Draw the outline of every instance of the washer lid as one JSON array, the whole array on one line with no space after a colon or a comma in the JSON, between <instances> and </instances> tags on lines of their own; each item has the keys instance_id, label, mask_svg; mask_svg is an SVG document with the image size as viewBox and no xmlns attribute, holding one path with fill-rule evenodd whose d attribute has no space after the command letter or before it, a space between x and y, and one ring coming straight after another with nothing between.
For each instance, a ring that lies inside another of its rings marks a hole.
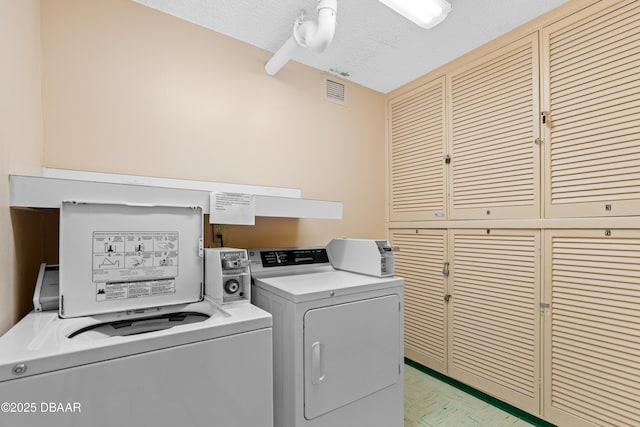
<instances>
[{"instance_id":1,"label":"washer lid","mask_svg":"<svg viewBox=\"0 0 640 427\"><path fill-rule=\"evenodd\" d=\"M310 301L388 288L402 286L403 279L396 277L379 278L342 271L321 272L255 279L255 285L295 303Z\"/></svg>"},{"instance_id":2,"label":"washer lid","mask_svg":"<svg viewBox=\"0 0 640 427\"><path fill-rule=\"evenodd\" d=\"M272 318L270 314L251 304L228 305L223 310L206 297L203 301L175 306L158 307L155 311L158 315L166 314L197 313L209 316L206 320L166 329L156 328L151 332L131 335L107 336L100 334L84 334L69 338L73 334L90 326L113 320L135 320L145 316L120 312L95 316L61 319L55 311L30 312L0 338L0 385L3 381L16 380L47 372L59 371L69 368L126 357L218 338L226 339L233 335L272 327ZM23 365L22 373L18 375L12 370Z\"/></svg>"},{"instance_id":3,"label":"washer lid","mask_svg":"<svg viewBox=\"0 0 640 427\"><path fill-rule=\"evenodd\" d=\"M75 317L200 301L203 297L202 218L202 207L164 206L147 206L91 203L63 202L60 217L60 302L59 313L61 317Z\"/></svg>"}]
</instances>

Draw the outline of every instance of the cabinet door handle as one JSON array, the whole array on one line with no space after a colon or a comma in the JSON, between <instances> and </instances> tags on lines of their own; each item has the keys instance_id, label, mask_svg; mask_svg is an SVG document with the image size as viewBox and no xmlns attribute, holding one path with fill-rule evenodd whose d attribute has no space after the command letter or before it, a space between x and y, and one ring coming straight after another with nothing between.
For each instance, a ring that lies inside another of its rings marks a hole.
<instances>
[{"instance_id":1,"label":"cabinet door handle","mask_svg":"<svg viewBox=\"0 0 640 427\"><path fill-rule=\"evenodd\" d=\"M324 366L322 356L322 350L324 346L320 342L316 342L312 344L311 351L312 351L311 370L311 381L313 385L319 385L321 381L325 378L324 370Z\"/></svg>"}]
</instances>

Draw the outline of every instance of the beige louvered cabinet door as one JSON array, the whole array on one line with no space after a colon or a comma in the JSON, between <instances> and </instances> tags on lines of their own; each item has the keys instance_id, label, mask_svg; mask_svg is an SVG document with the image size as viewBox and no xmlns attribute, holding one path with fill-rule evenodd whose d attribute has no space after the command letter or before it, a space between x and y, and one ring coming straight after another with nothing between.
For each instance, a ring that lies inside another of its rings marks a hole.
<instances>
[{"instance_id":1,"label":"beige louvered cabinet door","mask_svg":"<svg viewBox=\"0 0 640 427\"><path fill-rule=\"evenodd\" d=\"M404 279L405 313L405 356L410 359L439 372L446 373L446 318L444 297L446 293L446 282L447 276L443 274L446 251L446 230L393 229L390 233L390 239L395 249L395 274Z\"/></svg>"},{"instance_id":2,"label":"beige louvered cabinet door","mask_svg":"<svg viewBox=\"0 0 640 427\"><path fill-rule=\"evenodd\" d=\"M449 230L450 266L449 287L452 295L449 301L448 334L448 373L452 377L535 415L540 415L541 398L539 381L541 349L540 277L541 255L541 239L539 230L484 230Z\"/></svg>"},{"instance_id":3,"label":"beige louvered cabinet door","mask_svg":"<svg viewBox=\"0 0 640 427\"><path fill-rule=\"evenodd\" d=\"M538 37L536 33L484 56L448 75L448 86L450 93L450 147L451 163L449 169L450 212L453 219L481 219L536 218L540 217L540 146L538 141L540 132L539 115L539 82Z\"/></svg>"},{"instance_id":4,"label":"beige louvered cabinet door","mask_svg":"<svg viewBox=\"0 0 640 427\"><path fill-rule=\"evenodd\" d=\"M545 208L547 217L573 217L638 215L640 211L640 37L640 2L632 0L622 1L606 0L544 28L542 42L543 109L547 116L543 127L547 175Z\"/></svg>"},{"instance_id":5,"label":"beige louvered cabinet door","mask_svg":"<svg viewBox=\"0 0 640 427\"><path fill-rule=\"evenodd\" d=\"M388 125L389 175L389 221L446 220L445 205L446 207L444 169L445 125L445 86L444 77L417 88L408 93L389 100L387 105Z\"/></svg>"},{"instance_id":6,"label":"beige louvered cabinet door","mask_svg":"<svg viewBox=\"0 0 640 427\"><path fill-rule=\"evenodd\" d=\"M545 413L547 418L558 425L582 427L589 426L640 427L640 230L601 230L548 230L545 237L546 277L545 301L549 304L545 318Z\"/></svg>"}]
</instances>

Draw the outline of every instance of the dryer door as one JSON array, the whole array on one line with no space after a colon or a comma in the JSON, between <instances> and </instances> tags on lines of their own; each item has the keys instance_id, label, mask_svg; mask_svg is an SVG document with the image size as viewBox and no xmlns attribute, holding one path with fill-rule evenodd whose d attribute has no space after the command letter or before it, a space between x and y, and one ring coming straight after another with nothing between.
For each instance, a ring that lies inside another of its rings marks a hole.
<instances>
[{"instance_id":1,"label":"dryer door","mask_svg":"<svg viewBox=\"0 0 640 427\"><path fill-rule=\"evenodd\" d=\"M304 354L305 418L310 420L376 392L395 383L399 378L401 360L400 313L399 298L396 294L310 310L304 314Z\"/></svg>"}]
</instances>

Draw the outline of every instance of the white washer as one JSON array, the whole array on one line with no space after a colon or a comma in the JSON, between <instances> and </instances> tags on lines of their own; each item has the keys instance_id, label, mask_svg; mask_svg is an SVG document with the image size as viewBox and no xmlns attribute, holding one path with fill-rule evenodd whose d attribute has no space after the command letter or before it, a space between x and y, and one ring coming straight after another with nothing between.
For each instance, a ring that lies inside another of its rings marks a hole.
<instances>
[{"instance_id":1,"label":"white washer","mask_svg":"<svg viewBox=\"0 0 640 427\"><path fill-rule=\"evenodd\" d=\"M330 265L325 247L312 248L260 249L249 250L253 283L252 302L273 315L274 383L274 426L279 427L347 427L356 426L379 427L400 427L404 424L403 339L403 279L395 277L380 278L336 270Z\"/></svg>"},{"instance_id":2,"label":"white washer","mask_svg":"<svg viewBox=\"0 0 640 427\"><path fill-rule=\"evenodd\" d=\"M203 292L203 261L201 244L202 212L200 208L131 206L87 204L63 204L61 212L59 311L34 311L29 314L0 338L0 427L65 426L234 426L273 426L271 315L246 301L219 305ZM36 304L36 308L42 310L44 304Z\"/></svg>"},{"instance_id":3,"label":"white washer","mask_svg":"<svg viewBox=\"0 0 640 427\"><path fill-rule=\"evenodd\" d=\"M267 313L249 304L220 308L207 299L197 303L161 308L155 315L168 314L166 319L142 320L126 328L133 334L109 336L105 331L89 331L71 338L69 334L106 321L105 317L84 317L62 320L55 311L31 312L0 339L0 404L9 403L8 411L0 413L0 427L58 426L62 427L165 426L272 426L271 319ZM202 321L147 333L139 333L143 329L162 327L169 323L180 324L181 313L196 313L209 317Z\"/></svg>"}]
</instances>

